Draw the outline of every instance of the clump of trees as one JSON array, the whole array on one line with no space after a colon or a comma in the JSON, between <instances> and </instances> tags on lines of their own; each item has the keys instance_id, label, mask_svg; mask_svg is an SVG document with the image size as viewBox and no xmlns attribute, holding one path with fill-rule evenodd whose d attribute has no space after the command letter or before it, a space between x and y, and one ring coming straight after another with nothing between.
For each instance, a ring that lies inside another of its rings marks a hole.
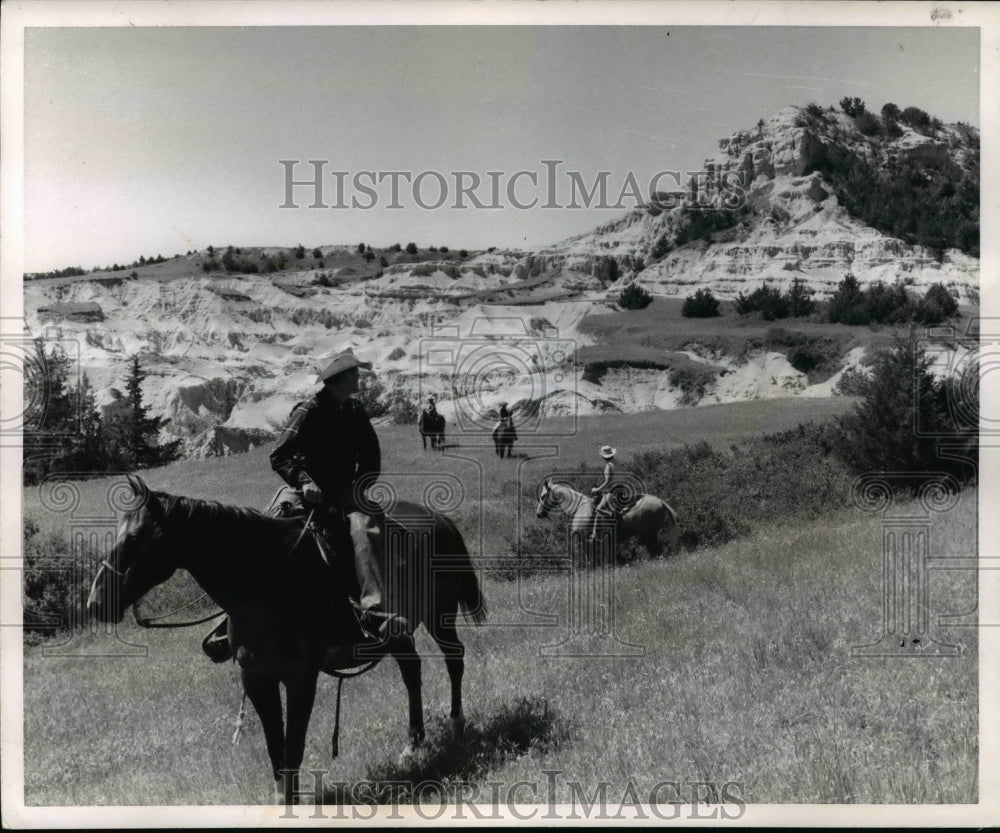
<instances>
[{"instance_id":1,"label":"clump of trees","mask_svg":"<svg viewBox=\"0 0 1000 833\"><path fill-rule=\"evenodd\" d=\"M936 283L930 286L921 298L911 293L903 283L898 282L890 286L882 282L876 282L862 289L855 275L848 273L838 286L827 305L827 318L832 323L841 323L850 325L915 323L931 326L939 324L958 314L958 302L943 285Z\"/></svg>"},{"instance_id":2,"label":"clump of trees","mask_svg":"<svg viewBox=\"0 0 1000 833\"><path fill-rule=\"evenodd\" d=\"M112 389L114 401L102 411L97 404L94 390L85 372L76 381L72 377L73 366L68 356L58 347L46 353L40 340L35 343L32 371L26 373L26 400L39 406L26 409L24 428L24 459L23 478L26 485L35 484L51 472L101 473L142 469L166 464L180 457L180 440L159 443L159 433L169 420L151 416L143 395L143 384L147 376L137 357L133 357L125 383L125 393Z\"/></svg>"},{"instance_id":3,"label":"clump of trees","mask_svg":"<svg viewBox=\"0 0 1000 833\"><path fill-rule=\"evenodd\" d=\"M970 150L961 163L950 157L923 158L913 155L890 155L885 163L868 161L847 148L831 146L818 153L805 172L820 171L833 187L839 202L852 216L893 237L930 248L940 260L947 248L956 248L975 257L979 256L980 223L979 218L979 152L977 135L967 126L959 130ZM891 102L883 106L880 118L867 110L859 98L846 97L840 102L843 112L853 118L859 131L866 135L895 138L903 134L902 123L927 136L934 136L944 128L942 122L917 107L900 108Z\"/></svg>"},{"instance_id":4,"label":"clump of trees","mask_svg":"<svg viewBox=\"0 0 1000 833\"><path fill-rule=\"evenodd\" d=\"M738 314L743 315L758 311L764 320L772 320L790 317L806 317L814 311L815 303L812 298L813 292L801 279L795 278L787 292L783 292L765 283L748 295L738 294L735 302Z\"/></svg>"}]
</instances>

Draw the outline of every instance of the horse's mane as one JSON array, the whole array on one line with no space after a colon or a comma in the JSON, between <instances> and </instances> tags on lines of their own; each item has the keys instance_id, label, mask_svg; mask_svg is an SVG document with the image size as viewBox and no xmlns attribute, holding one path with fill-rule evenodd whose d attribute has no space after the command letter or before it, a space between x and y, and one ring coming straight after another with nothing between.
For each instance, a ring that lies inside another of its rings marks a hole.
<instances>
[{"instance_id":1,"label":"horse's mane","mask_svg":"<svg viewBox=\"0 0 1000 833\"><path fill-rule=\"evenodd\" d=\"M247 523L272 522L277 519L257 509L226 504L218 501L180 496L157 491L155 494L163 506L166 516L172 519L177 518L184 521L213 520L221 519Z\"/></svg>"}]
</instances>

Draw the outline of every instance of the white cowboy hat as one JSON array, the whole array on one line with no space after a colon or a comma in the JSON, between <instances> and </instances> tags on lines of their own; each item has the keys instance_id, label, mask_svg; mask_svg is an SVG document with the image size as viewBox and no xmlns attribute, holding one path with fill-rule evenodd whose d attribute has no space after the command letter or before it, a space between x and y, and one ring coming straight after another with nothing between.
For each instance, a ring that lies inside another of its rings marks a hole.
<instances>
[{"instance_id":1,"label":"white cowboy hat","mask_svg":"<svg viewBox=\"0 0 1000 833\"><path fill-rule=\"evenodd\" d=\"M359 367L367 369L372 369L372 363L360 360L353 352L351 347L334 356L330 362L319 374L317 378L317 382L325 382L338 374L355 367Z\"/></svg>"},{"instance_id":2,"label":"white cowboy hat","mask_svg":"<svg viewBox=\"0 0 1000 833\"><path fill-rule=\"evenodd\" d=\"M608 445L604 445L600 450L600 455L606 459L610 459L616 455L616 449Z\"/></svg>"}]
</instances>

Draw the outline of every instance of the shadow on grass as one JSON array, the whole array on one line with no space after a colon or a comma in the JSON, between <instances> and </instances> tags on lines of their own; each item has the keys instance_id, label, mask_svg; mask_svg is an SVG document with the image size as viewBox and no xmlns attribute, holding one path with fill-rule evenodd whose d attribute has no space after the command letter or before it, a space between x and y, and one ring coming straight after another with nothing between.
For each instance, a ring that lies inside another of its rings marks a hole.
<instances>
[{"instance_id":1,"label":"shadow on grass","mask_svg":"<svg viewBox=\"0 0 1000 833\"><path fill-rule=\"evenodd\" d=\"M396 761L386 761L366 768L366 781L355 784L337 784L324 790L323 805L369 803L388 804L393 803L404 804L460 796L471 784L512 759L522 756L530 750L548 751L558 748L570 738L570 726L542 697L523 697L511 705L505 705L485 722L469 721L462 734L455 734L449 720L439 717L432 722L424 745Z\"/></svg>"}]
</instances>

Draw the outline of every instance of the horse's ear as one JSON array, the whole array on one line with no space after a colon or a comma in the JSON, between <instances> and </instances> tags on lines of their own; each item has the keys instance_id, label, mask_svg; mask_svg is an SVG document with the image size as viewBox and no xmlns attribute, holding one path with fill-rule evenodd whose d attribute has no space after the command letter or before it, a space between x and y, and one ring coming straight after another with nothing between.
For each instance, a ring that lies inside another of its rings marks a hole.
<instances>
[{"instance_id":1,"label":"horse's ear","mask_svg":"<svg viewBox=\"0 0 1000 833\"><path fill-rule=\"evenodd\" d=\"M140 504L148 501L150 495L150 491L148 487L141 478L128 474L127 480L132 488L135 495Z\"/></svg>"}]
</instances>

